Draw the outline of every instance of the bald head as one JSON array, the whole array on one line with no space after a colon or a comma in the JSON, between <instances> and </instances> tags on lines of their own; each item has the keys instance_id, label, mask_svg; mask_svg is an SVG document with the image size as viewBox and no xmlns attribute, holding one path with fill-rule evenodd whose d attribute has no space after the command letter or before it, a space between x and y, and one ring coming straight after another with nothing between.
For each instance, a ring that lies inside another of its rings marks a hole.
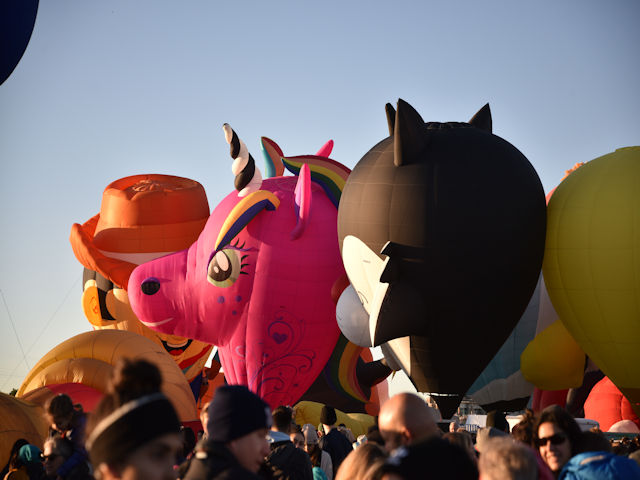
<instances>
[{"instance_id":1,"label":"bald head","mask_svg":"<svg viewBox=\"0 0 640 480\"><path fill-rule=\"evenodd\" d=\"M378 421L380 433L385 441L385 447L390 451L402 445L406 445L439 434L439 429L434 419L435 414L422 398L412 393L400 393L387 400L381 407Z\"/></svg>"}]
</instances>

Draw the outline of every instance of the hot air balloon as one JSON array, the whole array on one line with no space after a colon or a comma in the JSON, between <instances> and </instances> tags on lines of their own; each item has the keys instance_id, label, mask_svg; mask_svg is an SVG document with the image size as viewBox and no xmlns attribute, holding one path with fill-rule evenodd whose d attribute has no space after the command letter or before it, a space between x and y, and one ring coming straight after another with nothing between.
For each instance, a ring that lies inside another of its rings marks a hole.
<instances>
[{"instance_id":1,"label":"hot air balloon","mask_svg":"<svg viewBox=\"0 0 640 480\"><path fill-rule=\"evenodd\" d=\"M198 240L187 250L140 265L132 274L129 283L129 296L134 312L145 325L163 333L188 337L217 345L226 380L230 383L246 385L273 406L295 404L321 375L338 345L340 334L335 318L335 305L331 295L332 287L344 274L337 242L336 221L340 193L350 169L328 158L311 155L303 157L284 157L274 141L262 139L276 177L263 179L244 143L229 126L225 124L224 131L231 148L236 191L228 195L214 210ZM283 176L283 163L295 176ZM356 375L355 368L350 368L348 376ZM358 354L346 357L357 359Z\"/></svg>"},{"instance_id":2,"label":"hot air balloon","mask_svg":"<svg viewBox=\"0 0 640 480\"><path fill-rule=\"evenodd\" d=\"M444 416L452 414L463 396L509 335L522 315L536 286L542 262L546 218L544 192L537 174L524 155L509 143L491 133L492 123L489 107L485 106L467 123L426 123L408 103L400 100L396 111L388 104L387 109L390 136L377 144L360 160L348 178L340 203L338 225L340 246L349 279L370 315L370 333L373 346L389 342L397 360L420 391L434 393ZM361 284L376 285L372 297L365 297ZM380 258L375 272L368 261L373 256ZM459 352L474 352L472 360Z\"/></svg>"},{"instance_id":3,"label":"hot air balloon","mask_svg":"<svg viewBox=\"0 0 640 480\"><path fill-rule=\"evenodd\" d=\"M590 161L567 177L557 188L550 200L548 208L548 226L543 270L550 298L561 320L571 335L590 358L630 401L636 414L640 414L640 308L637 299L640 294L640 278L637 274L640 268L640 257L636 253L640 248L640 190L636 187L640 181L640 146L623 148Z\"/></svg>"},{"instance_id":4,"label":"hot air balloon","mask_svg":"<svg viewBox=\"0 0 640 480\"><path fill-rule=\"evenodd\" d=\"M130 273L138 264L188 247L197 237L204 227L209 215L209 207L203 187L196 181L180 177L156 174L130 176L114 181L106 187L103 193L100 213L83 224L73 224L70 239L75 256L84 267L82 304L85 315L95 329L113 329L130 331L146 337L163 347L174 359L191 385L194 396L198 400L203 369L213 347L209 344L188 338L155 332L141 324L130 307L127 292L127 284Z\"/></svg>"},{"instance_id":5,"label":"hot air balloon","mask_svg":"<svg viewBox=\"0 0 640 480\"><path fill-rule=\"evenodd\" d=\"M32 444L42 448L44 440L48 433L48 425L45 419L44 411L41 406L26 401L0 392L0 417L2 420L0 423L0 465L5 465L9 459L9 454L15 441L22 438Z\"/></svg>"},{"instance_id":6,"label":"hot air balloon","mask_svg":"<svg viewBox=\"0 0 640 480\"><path fill-rule=\"evenodd\" d=\"M196 406L190 387L182 372L170 356L163 348L147 338L131 332L114 330L98 330L80 334L62 342L42 357L26 376L17 392L17 397L43 406L49 398L58 393L66 393L76 402L81 403L86 411L91 411L105 392L116 361L121 358L144 359L154 364L159 368L163 379L162 390L172 402L181 421L187 423L199 421Z\"/></svg>"}]
</instances>

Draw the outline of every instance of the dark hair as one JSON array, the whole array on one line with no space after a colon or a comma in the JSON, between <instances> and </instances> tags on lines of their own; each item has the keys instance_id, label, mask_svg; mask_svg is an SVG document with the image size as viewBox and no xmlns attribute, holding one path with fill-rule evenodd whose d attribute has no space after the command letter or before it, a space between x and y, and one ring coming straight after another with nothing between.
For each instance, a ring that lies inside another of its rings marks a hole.
<instances>
[{"instance_id":1,"label":"dark hair","mask_svg":"<svg viewBox=\"0 0 640 480\"><path fill-rule=\"evenodd\" d=\"M318 444L306 444L307 448L309 449L308 453L312 466L320 466L321 462L322 450Z\"/></svg>"},{"instance_id":2,"label":"dark hair","mask_svg":"<svg viewBox=\"0 0 640 480\"><path fill-rule=\"evenodd\" d=\"M533 428L536 420L534 414L534 413L531 409L527 409L521 421L513 427L511 434L515 439L519 441L528 445L533 445Z\"/></svg>"},{"instance_id":3,"label":"dark hair","mask_svg":"<svg viewBox=\"0 0 640 480\"><path fill-rule=\"evenodd\" d=\"M16 440L13 445L10 452L9 459L7 466L16 468L20 466L21 463L19 459L19 452L21 447L28 444L27 440L23 438L19 438L21 439Z\"/></svg>"},{"instance_id":4,"label":"dark hair","mask_svg":"<svg viewBox=\"0 0 640 480\"><path fill-rule=\"evenodd\" d=\"M55 416L67 416L73 414L74 410L73 403L71 399L68 395L62 393L57 395L53 397L47 402L47 406L46 410L50 415Z\"/></svg>"},{"instance_id":5,"label":"dark hair","mask_svg":"<svg viewBox=\"0 0 640 480\"><path fill-rule=\"evenodd\" d=\"M88 422L88 431L87 447L91 461L95 467L104 462L110 465L125 463L136 448L151 440L167 433L179 433L180 425L176 412L169 400L160 390L162 379L160 372L154 364L142 359L125 359L117 361L105 394L96 407Z\"/></svg>"},{"instance_id":6,"label":"dark hair","mask_svg":"<svg viewBox=\"0 0 640 480\"><path fill-rule=\"evenodd\" d=\"M496 410L493 410L487 413L486 422L486 427L493 427L505 432L509 433L510 430L509 425L503 412L500 412Z\"/></svg>"},{"instance_id":7,"label":"dark hair","mask_svg":"<svg viewBox=\"0 0 640 480\"><path fill-rule=\"evenodd\" d=\"M592 430L588 431L582 432L578 440L576 449L578 453L600 451L612 452L612 448L609 441L601 431L595 431Z\"/></svg>"},{"instance_id":8,"label":"dark hair","mask_svg":"<svg viewBox=\"0 0 640 480\"><path fill-rule=\"evenodd\" d=\"M280 405L272 413L273 422L277 430L288 434L291 428L292 415L292 411L290 407Z\"/></svg>"},{"instance_id":9,"label":"dark hair","mask_svg":"<svg viewBox=\"0 0 640 480\"><path fill-rule=\"evenodd\" d=\"M535 425L533 433L533 445L537 450L537 441L540 439L538 434L540 425L548 422L555 425L567 435L571 448L571 455L578 453L579 440L582 432L579 426L573 417L563 408L558 405L551 405L542 410Z\"/></svg>"},{"instance_id":10,"label":"dark hair","mask_svg":"<svg viewBox=\"0 0 640 480\"><path fill-rule=\"evenodd\" d=\"M189 427L185 427L181 427L181 432L183 436L183 456L186 458L192 453L195 448L196 444L196 436L193 430Z\"/></svg>"}]
</instances>

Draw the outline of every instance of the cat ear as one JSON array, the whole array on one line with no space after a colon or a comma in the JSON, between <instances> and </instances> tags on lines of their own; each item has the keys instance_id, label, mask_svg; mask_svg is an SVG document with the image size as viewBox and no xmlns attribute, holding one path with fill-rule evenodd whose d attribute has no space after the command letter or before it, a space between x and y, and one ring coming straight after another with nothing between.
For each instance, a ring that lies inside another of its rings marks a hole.
<instances>
[{"instance_id":1,"label":"cat ear","mask_svg":"<svg viewBox=\"0 0 640 480\"><path fill-rule=\"evenodd\" d=\"M471 119L468 123L473 126L482 130L492 133L492 120L490 108L489 103L486 103Z\"/></svg>"},{"instance_id":2,"label":"cat ear","mask_svg":"<svg viewBox=\"0 0 640 480\"><path fill-rule=\"evenodd\" d=\"M425 123L419 114L413 107L403 100L399 98L395 117L394 132L394 164L397 166L407 165L417 161L428 143L428 135Z\"/></svg>"},{"instance_id":3,"label":"cat ear","mask_svg":"<svg viewBox=\"0 0 640 480\"><path fill-rule=\"evenodd\" d=\"M385 106L385 110L386 114L389 133L390 137L394 135L395 123L396 112L392 105L388 102Z\"/></svg>"}]
</instances>

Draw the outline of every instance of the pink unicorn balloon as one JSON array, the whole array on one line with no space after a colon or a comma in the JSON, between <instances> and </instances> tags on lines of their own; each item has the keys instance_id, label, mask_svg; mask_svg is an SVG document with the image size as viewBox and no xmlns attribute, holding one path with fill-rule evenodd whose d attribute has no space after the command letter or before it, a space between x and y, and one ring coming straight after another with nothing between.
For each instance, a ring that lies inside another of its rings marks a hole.
<instances>
[{"instance_id":1,"label":"pink unicorn balloon","mask_svg":"<svg viewBox=\"0 0 640 480\"><path fill-rule=\"evenodd\" d=\"M228 383L246 385L273 406L295 403L319 375L331 355L340 333L335 317L335 305L331 297L331 287L344 273L337 240L337 196L350 170L338 163L320 156L294 157L282 160L297 176L279 176L263 180L247 147L226 124L224 130L231 149L237 192L232 192L215 208L198 240L189 249L141 265L134 270L129 280L129 297L135 314L147 326L158 331L201 340L218 346L221 361ZM273 150L277 145L263 141L265 148ZM274 170L282 175L281 165ZM311 178L325 180L318 183Z\"/></svg>"}]
</instances>

